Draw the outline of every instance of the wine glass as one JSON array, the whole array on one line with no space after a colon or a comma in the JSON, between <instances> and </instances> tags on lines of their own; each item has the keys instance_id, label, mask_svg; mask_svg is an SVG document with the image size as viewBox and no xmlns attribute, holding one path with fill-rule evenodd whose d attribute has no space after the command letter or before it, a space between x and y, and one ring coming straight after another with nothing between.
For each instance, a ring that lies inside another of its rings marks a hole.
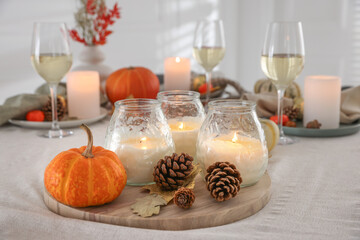
<instances>
[{"instance_id":1,"label":"wine glass","mask_svg":"<svg viewBox=\"0 0 360 240\"><path fill-rule=\"evenodd\" d=\"M48 138L61 138L73 134L72 131L60 129L58 122L57 107L57 88L58 84L65 75L70 69L72 64L72 56L70 48L68 30L65 23L57 23L41 22L41 23L34 23L31 52L31 61L34 68L37 72L47 83L50 89L51 96L52 118L52 122L51 129L45 132L40 134L40 136Z\"/></svg>"},{"instance_id":2,"label":"wine glass","mask_svg":"<svg viewBox=\"0 0 360 240\"><path fill-rule=\"evenodd\" d=\"M261 66L262 70L265 74L272 82L276 86L278 98L278 107L277 111L278 117L278 123L280 134L279 145L293 144L297 140L284 135L283 129L282 124L283 126L283 110L281 104L286 89L298 76L302 71L304 66L305 54L302 27L301 22L273 22L268 25L266 35L261 57Z\"/></svg>"},{"instance_id":3,"label":"wine glass","mask_svg":"<svg viewBox=\"0 0 360 240\"><path fill-rule=\"evenodd\" d=\"M223 24L222 20L202 20L198 22L195 32L195 36L193 46L193 54L196 61L205 69L206 73L206 98L205 102L206 106L210 99L211 73L214 67L218 65L223 58L225 54L225 40Z\"/></svg>"}]
</instances>

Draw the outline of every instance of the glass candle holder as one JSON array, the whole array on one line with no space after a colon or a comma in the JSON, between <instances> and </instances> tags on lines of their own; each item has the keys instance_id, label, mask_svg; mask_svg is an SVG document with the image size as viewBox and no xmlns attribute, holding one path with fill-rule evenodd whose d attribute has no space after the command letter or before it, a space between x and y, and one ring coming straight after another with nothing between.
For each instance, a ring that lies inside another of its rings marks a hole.
<instances>
[{"instance_id":1,"label":"glass candle holder","mask_svg":"<svg viewBox=\"0 0 360 240\"><path fill-rule=\"evenodd\" d=\"M171 155L174 151L174 144L171 135L170 129L160 107L160 103L156 100L150 99L124 99L116 102L114 111L107 130L105 141L105 148L114 151L123 163L127 173L127 185L145 185L153 182L153 169L157 162L166 155Z\"/></svg>"},{"instance_id":2,"label":"glass candle holder","mask_svg":"<svg viewBox=\"0 0 360 240\"><path fill-rule=\"evenodd\" d=\"M200 99L200 95L198 92L181 90L173 90L171 91L165 91L158 93L157 98L161 103L161 107L170 127L172 133L172 137L175 145L175 150L177 154L186 153L195 158L196 152L196 144L199 130L205 117L204 109Z\"/></svg>"},{"instance_id":3,"label":"glass candle holder","mask_svg":"<svg viewBox=\"0 0 360 240\"><path fill-rule=\"evenodd\" d=\"M241 185L243 187L250 186L256 183L262 176L267 168L268 160L268 153L264 133L255 110L256 104L251 102L238 100L216 100L209 103L209 111L200 130L197 142L197 159L204 173L206 173L206 169L212 164L219 161L226 161L234 164L240 172L243 181Z\"/></svg>"}]
</instances>

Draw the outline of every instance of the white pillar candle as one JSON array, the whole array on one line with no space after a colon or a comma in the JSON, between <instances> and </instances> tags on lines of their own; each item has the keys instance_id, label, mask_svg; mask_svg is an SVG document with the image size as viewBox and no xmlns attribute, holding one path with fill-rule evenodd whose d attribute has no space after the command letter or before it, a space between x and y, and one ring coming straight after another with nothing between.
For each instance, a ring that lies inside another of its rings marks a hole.
<instances>
[{"instance_id":1,"label":"white pillar candle","mask_svg":"<svg viewBox=\"0 0 360 240\"><path fill-rule=\"evenodd\" d=\"M163 139L158 138L140 137L136 138L134 137L127 140L118 144L119 146L115 151L115 152L124 165L125 169L126 169L128 182L129 184L142 185L147 184L153 182L153 172L154 168L158 161L166 156L170 156L173 152L173 147L169 146L165 144Z\"/></svg>"},{"instance_id":2,"label":"white pillar candle","mask_svg":"<svg viewBox=\"0 0 360 240\"><path fill-rule=\"evenodd\" d=\"M175 149L176 153L180 154L182 153L186 153L195 158L196 152L196 144L199 130L201 126L203 119L199 118L187 117L179 119L170 119L168 122L170 129L171 127L172 137L175 145Z\"/></svg>"},{"instance_id":3,"label":"white pillar candle","mask_svg":"<svg viewBox=\"0 0 360 240\"><path fill-rule=\"evenodd\" d=\"M212 164L219 161L226 161L234 164L240 173L243 181L241 185L248 186L256 183L262 176L267 168L268 158L268 153L266 147L263 146L259 140L252 138L242 136L238 136L234 131L234 133L216 138L207 140L199 144L197 151L197 158L200 163L203 164L202 169L207 169Z\"/></svg>"},{"instance_id":4,"label":"white pillar candle","mask_svg":"<svg viewBox=\"0 0 360 240\"><path fill-rule=\"evenodd\" d=\"M316 119L321 123L321 129L333 129L339 127L340 115L341 84L341 78L334 76L309 76L305 78L304 95L304 114L303 123L305 127L307 123Z\"/></svg>"},{"instance_id":5,"label":"white pillar candle","mask_svg":"<svg viewBox=\"0 0 360 240\"><path fill-rule=\"evenodd\" d=\"M166 58L164 64L164 89L167 90L190 90L191 78L190 60L187 58L173 57L169 57L171 58Z\"/></svg>"},{"instance_id":6,"label":"white pillar candle","mask_svg":"<svg viewBox=\"0 0 360 240\"><path fill-rule=\"evenodd\" d=\"M99 73L95 71L76 71L68 73L67 78L67 89L68 109L69 117L75 117L81 119L91 118L96 117L100 115L100 86Z\"/></svg>"}]
</instances>

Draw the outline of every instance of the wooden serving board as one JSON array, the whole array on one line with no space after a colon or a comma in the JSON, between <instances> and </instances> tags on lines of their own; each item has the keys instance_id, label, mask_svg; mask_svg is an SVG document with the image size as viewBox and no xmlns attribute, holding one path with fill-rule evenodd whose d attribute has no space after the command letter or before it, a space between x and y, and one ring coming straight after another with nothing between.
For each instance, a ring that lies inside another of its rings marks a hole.
<instances>
[{"instance_id":1,"label":"wooden serving board","mask_svg":"<svg viewBox=\"0 0 360 240\"><path fill-rule=\"evenodd\" d=\"M134 203L136 199L148 195L147 191L137 187L126 186L121 195L111 203L95 207L79 208L75 208L62 204L57 201L44 189L44 201L47 207L53 212L66 217L92 221L118 225L132 227L165 230L183 230L210 227L222 225L234 222L252 215L262 209L269 201L271 194L270 188L272 183L269 176L266 172L256 185L250 187L242 188L236 197L225 202L219 203L214 200L205 186L205 182L198 176L196 180L196 185L194 191L196 198L192 208L184 210L178 207L171 202L166 206L162 206L159 215L146 218L140 217L132 213L130 206Z\"/></svg>"}]
</instances>

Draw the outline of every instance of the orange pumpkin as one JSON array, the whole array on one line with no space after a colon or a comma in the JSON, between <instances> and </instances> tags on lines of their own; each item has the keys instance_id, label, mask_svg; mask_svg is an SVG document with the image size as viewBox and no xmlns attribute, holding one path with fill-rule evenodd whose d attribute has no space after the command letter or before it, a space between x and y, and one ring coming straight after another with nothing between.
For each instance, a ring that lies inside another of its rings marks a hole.
<instances>
[{"instance_id":1,"label":"orange pumpkin","mask_svg":"<svg viewBox=\"0 0 360 240\"><path fill-rule=\"evenodd\" d=\"M116 154L99 146L93 148L93 138L90 129L82 123L81 127L87 132L88 138L88 143L87 147L83 146L79 148L73 148L62 152L53 159L46 168L44 176L44 183L47 191L58 201L64 204L76 207L83 207L101 205L112 201L120 195L126 184L127 178L125 169Z\"/></svg>"},{"instance_id":2,"label":"orange pumpkin","mask_svg":"<svg viewBox=\"0 0 360 240\"><path fill-rule=\"evenodd\" d=\"M158 77L154 73L148 69L143 67L130 67L120 69L114 72L107 78L106 85L106 93L110 102L114 103L119 100L124 99L131 97L138 98L150 98L155 99L159 91L160 85Z\"/></svg>"}]
</instances>

